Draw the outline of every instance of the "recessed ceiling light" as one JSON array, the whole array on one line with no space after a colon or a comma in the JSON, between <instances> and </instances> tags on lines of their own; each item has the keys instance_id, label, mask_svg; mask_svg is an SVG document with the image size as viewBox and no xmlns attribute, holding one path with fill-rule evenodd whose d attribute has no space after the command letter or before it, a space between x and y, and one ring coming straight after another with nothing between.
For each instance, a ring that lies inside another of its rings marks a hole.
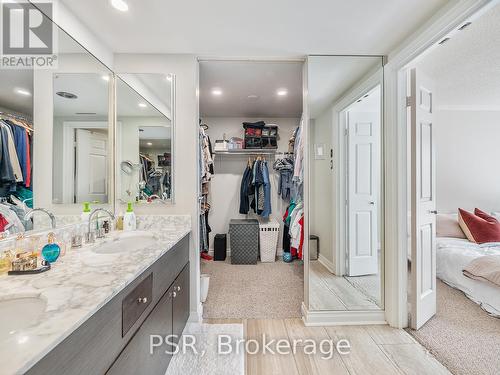
<instances>
[{"instance_id":1,"label":"recessed ceiling light","mask_svg":"<svg viewBox=\"0 0 500 375\"><path fill-rule=\"evenodd\" d=\"M116 9L123 12L128 11L129 8L127 3L123 0L111 0L111 5Z\"/></svg>"},{"instance_id":2,"label":"recessed ceiling light","mask_svg":"<svg viewBox=\"0 0 500 375\"><path fill-rule=\"evenodd\" d=\"M138 104L139 106L139 107L143 108L147 108L147 104L146 103L142 103L142 102Z\"/></svg>"},{"instance_id":3,"label":"recessed ceiling light","mask_svg":"<svg viewBox=\"0 0 500 375\"><path fill-rule=\"evenodd\" d=\"M172 76L173 75L169 74L166 76L166 80L168 81L172 81Z\"/></svg>"},{"instance_id":4,"label":"recessed ceiling light","mask_svg":"<svg viewBox=\"0 0 500 375\"><path fill-rule=\"evenodd\" d=\"M147 142L147 144L146 142L147 146L152 146L153 145L152 142Z\"/></svg>"},{"instance_id":5,"label":"recessed ceiling light","mask_svg":"<svg viewBox=\"0 0 500 375\"><path fill-rule=\"evenodd\" d=\"M66 99L76 99L78 98L77 95L76 95L72 93L62 91L60 92L56 92L56 96L57 95Z\"/></svg>"},{"instance_id":6,"label":"recessed ceiling light","mask_svg":"<svg viewBox=\"0 0 500 375\"><path fill-rule=\"evenodd\" d=\"M110 79L109 75L103 75L102 78L104 81L108 82Z\"/></svg>"},{"instance_id":7,"label":"recessed ceiling light","mask_svg":"<svg viewBox=\"0 0 500 375\"><path fill-rule=\"evenodd\" d=\"M31 93L27 90L19 88L16 88L15 91L18 94L25 96L31 96Z\"/></svg>"},{"instance_id":8,"label":"recessed ceiling light","mask_svg":"<svg viewBox=\"0 0 500 375\"><path fill-rule=\"evenodd\" d=\"M222 94L222 90L217 88L213 88L215 89L212 89L212 95L217 96L221 96Z\"/></svg>"},{"instance_id":9,"label":"recessed ceiling light","mask_svg":"<svg viewBox=\"0 0 500 375\"><path fill-rule=\"evenodd\" d=\"M280 96L286 96L288 93L287 89L280 89L277 91L277 95Z\"/></svg>"}]
</instances>

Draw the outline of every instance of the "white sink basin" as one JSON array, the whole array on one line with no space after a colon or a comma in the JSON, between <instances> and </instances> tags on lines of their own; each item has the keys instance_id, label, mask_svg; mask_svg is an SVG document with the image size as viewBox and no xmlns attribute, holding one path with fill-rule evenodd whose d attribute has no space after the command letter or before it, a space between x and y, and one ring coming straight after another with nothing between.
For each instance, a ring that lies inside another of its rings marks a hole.
<instances>
[{"instance_id":1,"label":"white sink basin","mask_svg":"<svg viewBox=\"0 0 500 375\"><path fill-rule=\"evenodd\" d=\"M156 244L158 241L156 237L152 233L143 231L136 231L132 232L124 232L119 234L103 243L97 245L91 250L98 254L110 254L140 250Z\"/></svg>"},{"instance_id":2,"label":"white sink basin","mask_svg":"<svg viewBox=\"0 0 500 375\"><path fill-rule=\"evenodd\" d=\"M44 299L37 297L13 297L13 298L0 299L0 342L8 339L22 330L38 324L46 309L47 304Z\"/></svg>"}]
</instances>

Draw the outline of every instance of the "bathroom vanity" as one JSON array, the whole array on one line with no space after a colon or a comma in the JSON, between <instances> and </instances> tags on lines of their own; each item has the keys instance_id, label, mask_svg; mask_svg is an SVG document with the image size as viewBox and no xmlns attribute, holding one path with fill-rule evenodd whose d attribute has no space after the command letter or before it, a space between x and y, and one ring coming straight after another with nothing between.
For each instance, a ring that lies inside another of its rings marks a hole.
<instances>
[{"instance_id":1,"label":"bathroom vanity","mask_svg":"<svg viewBox=\"0 0 500 375\"><path fill-rule=\"evenodd\" d=\"M32 322L11 327L12 332L4 332L0 341L1 353L10 357L3 360L5 373L50 374L148 374L165 373L171 358L165 352L167 345L155 348L154 354L150 355L150 335L181 335L189 316L190 277L189 264L189 218L174 219L163 216L151 216L149 224L144 222L140 232L114 232L109 238L94 245L73 251L54 264L51 270L43 274L22 276L5 276L0 278L0 313L3 302L14 306L29 302L38 307L37 301L43 304L38 315L30 316ZM162 217L165 221L164 225L158 224Z\"/></svg>"}]
</instances>

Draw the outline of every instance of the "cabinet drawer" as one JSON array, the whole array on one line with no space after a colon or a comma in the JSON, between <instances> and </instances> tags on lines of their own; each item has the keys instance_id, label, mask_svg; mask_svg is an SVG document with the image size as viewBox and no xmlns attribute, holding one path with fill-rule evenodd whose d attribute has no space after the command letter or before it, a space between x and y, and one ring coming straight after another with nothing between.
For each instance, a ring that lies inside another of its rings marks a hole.
<instances>
[{"instance_id":1,"label":"cabinet drawer","mask_svg":"<svg viewBox=\"0 0 500 375\"><path fill-rule=\"evenodd\" d=\"M152 273L148 276L123 299L122 304L122 336L123 338L126 334L150 304L152 300L152 295L153 275Z\"/></svg>"}]
</instances>

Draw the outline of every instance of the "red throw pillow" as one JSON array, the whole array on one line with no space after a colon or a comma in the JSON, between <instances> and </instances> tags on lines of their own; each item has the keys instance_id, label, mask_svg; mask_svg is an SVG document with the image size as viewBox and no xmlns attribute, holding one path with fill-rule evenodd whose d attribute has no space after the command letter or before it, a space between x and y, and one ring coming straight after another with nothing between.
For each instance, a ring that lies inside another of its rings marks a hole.
<instances>
[{"instance_id":1,"label":"red throw pillow","mask_svg":"<svg viewBox=\"0 0 500 375\"><path fill-rule=\"evenodd\" d=\"M500 224L498 220L482 211L476 208L474 214L471 213L459 208L459 224L469 240L476 243L481 244L491 242L500 242Z\"/></svg>"}]
</instances>

